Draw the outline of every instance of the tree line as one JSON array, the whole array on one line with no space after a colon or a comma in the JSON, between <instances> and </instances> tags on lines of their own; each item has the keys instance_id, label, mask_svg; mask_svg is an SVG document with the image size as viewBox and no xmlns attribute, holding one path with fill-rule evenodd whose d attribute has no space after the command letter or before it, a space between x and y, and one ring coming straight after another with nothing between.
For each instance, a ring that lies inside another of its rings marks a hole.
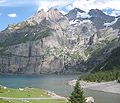
<instances>
[{"instance_id":1,"label":"tree line","mask_svg":"<svg viewBox=\"0 0 120 103\"><path fill-rule=\"evenodd\" d=\"M108 81L106 82L111 81L117 80L119 84L120 82L120 70L114 69L116 70L105 71L101 71L93 73L92 73L85 75L81 76L80 79L80 80L84 80L90 82L101 82Z\"/></svg>"}]
</instances>

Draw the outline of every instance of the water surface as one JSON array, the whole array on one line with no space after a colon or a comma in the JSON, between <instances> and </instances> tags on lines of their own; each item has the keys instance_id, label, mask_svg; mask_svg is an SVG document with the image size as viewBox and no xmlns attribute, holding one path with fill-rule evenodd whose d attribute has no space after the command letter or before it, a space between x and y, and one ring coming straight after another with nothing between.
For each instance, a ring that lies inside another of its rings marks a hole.
<instances>
[{"instance_id":1,"label":"water surface","mask_svg":"<svg viewBox=\"0 0 120 103\"><path fill-rule=\"evenodd\" d=\"M68 81L75 79L77 79L79 75L41 75L39 76L0 76L0 84L5 86L13 88L28 87L35 87L44 89L48 90L53 91L58 94L61 95L65 96L69 96L73 89L73 87L68 85ZM107 93L97 91L89 90L85 90L85 95L88 96L93 96L95 99L95 103L120 103L120 95L117 94Z\"/></svg>"}]
</instances>

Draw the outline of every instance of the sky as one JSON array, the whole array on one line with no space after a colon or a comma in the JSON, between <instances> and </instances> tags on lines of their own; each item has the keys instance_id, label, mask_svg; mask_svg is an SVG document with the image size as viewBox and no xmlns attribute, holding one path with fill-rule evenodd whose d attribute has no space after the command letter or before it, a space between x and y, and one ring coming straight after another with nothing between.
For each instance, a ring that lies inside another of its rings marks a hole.
<instances>
[{"instance_id":1,"label":"sky","mask_svg":"<svg viewBox=\"0 0 120 103\"><path fill-rule=\"evenodd\" d=\"M87 12L91 9L98 9L102 10L107 14L114 16L116 16L120 15L120 0L0 0L0 31L5 29L9 24L15 24L21 22L25 20L29 17L31 16L38 11L42 9L44 9L46 11L50 9L51 8L56 8L62 12L64 14L68 13L71 9L78 8Z\"/></svg>"}]
</instances>

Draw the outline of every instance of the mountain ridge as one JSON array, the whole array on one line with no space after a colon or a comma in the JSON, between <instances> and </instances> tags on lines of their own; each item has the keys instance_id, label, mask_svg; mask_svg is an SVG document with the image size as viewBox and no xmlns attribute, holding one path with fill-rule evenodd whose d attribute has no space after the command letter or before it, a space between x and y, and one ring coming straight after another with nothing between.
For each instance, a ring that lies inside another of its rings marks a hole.
<instances>
[{"instance_id":1,"label":"mountain ridge","mask_svg":"<svg viewBox=\"0 0 120 103\"><path fill-rule=\"evenodd\" d=\"M117 45L119 38L119 32L120 30L119 21L120 18L118 16L115 22L115 17L104 14L101 10L95 9L87 13L77 8L76 8L72 10L66 15L61 14L58 9L51 9L46 12L43 10L41 10L36 13L25 21L22 22L15 25L10 25L4 30L0 32L0 71L1 73L26 74L60 73L75 73L88 71L90 70L98 64L98 61L101 62L107 57L104 57L103 52L107 56L109 56L110 52L104 52L106 51L110 51L115 48L117 47ZM95 57L95 59L93 54L96 52L96 56L100 51L99 58ZM94 61L93 65L90 66L90 61ZM109 25L104 25L109 22ZM101 50L104 49L103 51Z\"/></svg>"}]
</instances>

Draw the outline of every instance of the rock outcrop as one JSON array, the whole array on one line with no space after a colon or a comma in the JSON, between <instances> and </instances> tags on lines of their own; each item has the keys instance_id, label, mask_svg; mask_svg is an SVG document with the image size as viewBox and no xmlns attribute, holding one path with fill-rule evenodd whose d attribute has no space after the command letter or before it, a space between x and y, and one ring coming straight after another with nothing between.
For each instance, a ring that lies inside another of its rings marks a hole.
<instances>
[{"instance_id":1,"label":"rock outcrop","mask_svg":"<svg viewBox=\"0 0 120 103\"><path fill-rule=\"evenodd\" d=\"M64 15L56 9L51 9L46 12L42 10L36 13L25 21L22 22L15 25L9 25L5 30L0 32L0 73L15 73L30 74L53 73L75 73L82 72L90 70L94 67L100 62L107 58L110 53L110 51L119 46L119 33L120 29L119 22L119 17L117 17L117 21L115 21L116 17L113 17L105 14L99 10L92 10L88 13L85 12L79 9L75 8L66 15ZM106 23L112 24L107 26L106 27Z\"/></svg>"}]
</instances>

